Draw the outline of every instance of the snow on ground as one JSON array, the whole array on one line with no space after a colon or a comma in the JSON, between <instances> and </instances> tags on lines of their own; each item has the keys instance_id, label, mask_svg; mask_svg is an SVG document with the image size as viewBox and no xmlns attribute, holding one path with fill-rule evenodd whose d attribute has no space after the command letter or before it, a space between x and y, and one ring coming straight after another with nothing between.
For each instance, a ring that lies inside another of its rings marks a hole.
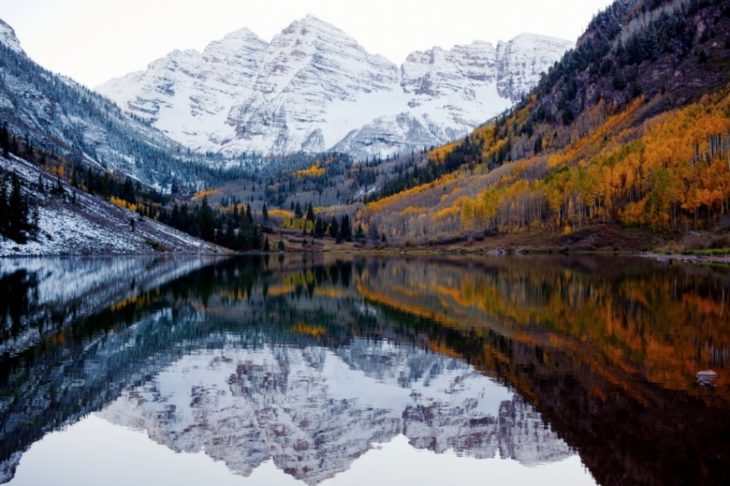
<instances>
[{"instance_id":1,"label":"snow on ground","mask_svg":"<svg viewBox=\"0 0 730 486\"><path fill-rule=\"evenodd\" d=\"M30 196L39 207L39 234L35 240L20 244L0 236L0 256L112 254L146 254L162 252L187 253L221 253L225 250L130 211L116 206L100 198L80 191L63 182L65 196L52 195L49 190L58 183L53 177L25 160L12 156L8 159L0 158L0 166L3 171L13 171L21 178L25 193L31 187ZM39 177L43 179L46 191L42 193L37 189ZM77 201L72 203L72 196L75 192ZM129 221L135 220L134 229Z\"/></svg>"}]
</instances>

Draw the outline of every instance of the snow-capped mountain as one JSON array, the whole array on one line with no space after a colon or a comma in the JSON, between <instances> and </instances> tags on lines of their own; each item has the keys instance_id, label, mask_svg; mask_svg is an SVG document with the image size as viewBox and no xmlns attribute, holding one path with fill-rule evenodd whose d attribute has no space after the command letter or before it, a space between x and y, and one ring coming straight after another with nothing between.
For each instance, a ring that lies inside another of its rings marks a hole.
<instances>
[{"instance_id":1,"label":"snow-capped mountain","mask_svg":"<svg viewBox=\"0 0 730 486\"><path fill-rule=\"evenodd\" d=\"M526 33L496 47L481 41L447 50L437 47L410 55L400 67L381 56L370 54L352 38L335 27L312 16L294 22L267 43L245 28L208 45L202 53L193 50L177 51L151 63L148 68L101 84L96 90L117 102L121 107L145 119L177 141L195 150L234 154L254 151L270 155L302 151L313 152L334 149L351 153L357 158L422 148L458 137L510 106L538 82L540 73L545 71L571 46L570 42Z\"/></svg>"},{"instance_id":2,"label":"snow-capped mountain","mask_svg":"<svg viewBox=\"0 0 730 486\"><path fill-rule=\"evenodd\" d=\"M154 440L178 452L202 452L226 464L232 472L248 477L258 466L272 459L279 469L313 486L343 471L378 443L388 442L401 434L415 447L441 453L450 450L477 458L511 458L527 465L561 460L572 454L570 448L545 425L539 413L517 395L462 362L407 346L355 339L348 347L329 349L316 346L301 348L267 345L249 349L230 346L215 350L202 350L178 360L143 385L129 390L99 414L111 422L145 431Z\"/></svg>"}]
</instances>

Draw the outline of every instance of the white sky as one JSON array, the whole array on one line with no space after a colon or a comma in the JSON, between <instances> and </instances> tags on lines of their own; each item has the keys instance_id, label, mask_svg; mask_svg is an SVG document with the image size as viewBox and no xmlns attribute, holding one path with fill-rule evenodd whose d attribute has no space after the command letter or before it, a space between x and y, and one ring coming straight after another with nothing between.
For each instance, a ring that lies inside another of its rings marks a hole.
<instances>
[{"instance_id":1,"label":"white sky","mask_svg":"<svg viewBox=\"0 0 730 486\"><path fill-rule=\"evenodd\" d=\"M242 27L249 27L267 42L291 22L310 13L342 29L372 53L379 53L400 64L409 52L438 45L446 47L479 39L490 41L507 40L522 32L531 32L575 40L596 12L610 4L610 0L274 0L0 0L0 17L14 28L26 52L41 65L93 87L111 78L144 68L150 62L176 48L202 50L208 43Z\"/></svg>"}]
</instances>

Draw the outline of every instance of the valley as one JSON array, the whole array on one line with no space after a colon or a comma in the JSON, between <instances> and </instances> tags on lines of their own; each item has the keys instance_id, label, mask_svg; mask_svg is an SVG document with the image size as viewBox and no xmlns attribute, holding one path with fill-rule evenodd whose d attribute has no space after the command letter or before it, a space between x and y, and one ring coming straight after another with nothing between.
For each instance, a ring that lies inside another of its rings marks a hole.
<instances>
[{"instance_id":1,"label":"valley","mask_svg":"<svg viewBox=\"0 0 730 486\"><path fill-rule=\"evenodd\" d=\"M314 0L126 2L7 0L0 16L0 485L254 485L286 486L495 484L553 486L730 485L730 0L583 0L576 2L454 0L442 5L426 2L319 2Z\"/></svg>"},{"instance_id":2,"label":"valley","mask_svg":"<svg viewBox=\"0 0 730 486\"><path fill-rule=\"evenodd\" d=\"M203 51L176 51L151 63L146 70L113 79L97 89L113 101L44 70L27 57L9 25L3 23L1 112L17 157L30 152L32 164L84 192L97 193L132 213L127 218L157 221L234 251L537 251L680 252L719 256L730 253L730 97L730 9L724 2L620 0L596 15L576 44L528 33L494 46L485 42L414 52L400 66L367 51L340 29L311 15L293 22L268 42L244 28L209 44ZM134 192L99 190L93 181L106 178L134 187ZM340 232L345 216L349 231Z\"/></svg>"}]
</instances>

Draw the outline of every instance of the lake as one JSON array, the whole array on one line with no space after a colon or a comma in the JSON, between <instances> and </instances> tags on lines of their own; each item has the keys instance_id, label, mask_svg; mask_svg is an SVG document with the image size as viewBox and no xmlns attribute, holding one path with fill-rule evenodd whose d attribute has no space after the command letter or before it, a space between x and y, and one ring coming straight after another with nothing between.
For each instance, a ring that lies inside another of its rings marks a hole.
<instances>
[{"instance_id":1,"label":"lake","mask_svg":"<svg viewBox=\"0 0 730 486\"><path fill-rule=\"evenodd\" d=\"M331 256L50 258L0 259L0 483L15 485L202 485L538 484L542 485L619 484L730 484L730 270L727 266L693 265L634 258L585 256L435 257L340 257ZM713 386L698 386L696 374L705 369L718 373Z\"/></svg>"}]
</instances>

